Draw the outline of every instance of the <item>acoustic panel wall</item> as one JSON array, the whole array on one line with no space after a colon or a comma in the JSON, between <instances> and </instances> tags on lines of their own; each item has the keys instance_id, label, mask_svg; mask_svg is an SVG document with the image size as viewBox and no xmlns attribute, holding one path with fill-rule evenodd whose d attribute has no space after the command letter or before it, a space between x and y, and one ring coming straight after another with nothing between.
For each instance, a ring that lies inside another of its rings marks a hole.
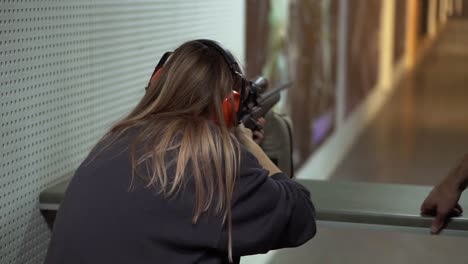
<instances>
[{"instance_id":1,"label":"acoustic panel wall","mask_svg":"<svg viewBox=\"0 0 468 264\"><path fill-rule=\"evenodd\" d=\"M196 38L212 38L224 43L240 60L244 61L244 1L196 0L147 0L143 1L105 0L0 0L0 95L1 115L0 212L0 263L42 263L47 249L50 232L38 209L38 196L41 191L57 182L62 176L76 168L94 144L113 123L129 111L143 95L145 86L155 65L164 51L171 50L185 41Z\"/></svg>"}]
</instances>

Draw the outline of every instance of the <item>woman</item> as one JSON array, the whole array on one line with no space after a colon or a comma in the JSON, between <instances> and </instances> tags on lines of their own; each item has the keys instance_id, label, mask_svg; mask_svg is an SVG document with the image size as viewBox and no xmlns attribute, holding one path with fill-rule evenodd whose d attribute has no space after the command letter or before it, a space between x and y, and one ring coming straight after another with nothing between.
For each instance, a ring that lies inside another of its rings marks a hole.
<instances>
[{"instance_id":1,"label":"woman","mask_svg":"<svg viewBox=\"0 0 468 264\"><path fill-rule=\"evenodd\" d=\"M170 55L165 55L159 64L141 101L128 116L116 124L91 152L76 172L69 186L55 223L46 263L216 263L239 262L240 256L267 252L272 249L299 246L314 236L316 230L314 209L307 190L279 170L252 139L252 132L241 125L235 130L237 103L245 94L245 79L233 57L213 40L195 40L183 44ZM234 90L241 92L240 98Z\"/></svg>"}]
</instances>

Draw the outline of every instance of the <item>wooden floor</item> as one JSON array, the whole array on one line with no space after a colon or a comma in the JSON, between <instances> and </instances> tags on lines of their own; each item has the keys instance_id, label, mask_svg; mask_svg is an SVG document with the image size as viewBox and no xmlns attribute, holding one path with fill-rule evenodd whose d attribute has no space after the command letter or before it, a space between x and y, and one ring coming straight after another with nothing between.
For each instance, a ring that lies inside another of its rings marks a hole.
<instances>
[{"instance_id":1,"label":"wooden floor","mask_svg":"<svg viewBox=\"0 0 468 264\"><path fill-rule=\"evenodd\" d=\"M367 129L362 134L343 161L332 175L331 180L347 180L428 185L433 185L445 176L448 172L463 155L468 152L468 20L451 20L430 49L422 62L415 71L401 82L395 93Z\"/></svg>"}]
</instances>

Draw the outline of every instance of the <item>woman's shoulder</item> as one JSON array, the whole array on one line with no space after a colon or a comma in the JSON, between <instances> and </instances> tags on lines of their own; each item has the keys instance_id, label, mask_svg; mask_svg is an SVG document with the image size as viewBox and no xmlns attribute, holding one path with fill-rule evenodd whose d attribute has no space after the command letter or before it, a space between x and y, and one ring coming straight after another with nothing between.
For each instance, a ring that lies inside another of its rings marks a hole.
<instances>
[{"instance_id":1,"label":"woman's shoulder","mask_svg":"<svg viewBox=\"0 0 468 264\"><path fill-rule=\"evenodd\" d=\"M130 130L120 134L109 133L104 136L92 147L90 151L80 167L89 165L99 161L104 161L110 159L114 159L115 157L127 152L136 135L136 130Z\"/></svg>"}]
</instances>

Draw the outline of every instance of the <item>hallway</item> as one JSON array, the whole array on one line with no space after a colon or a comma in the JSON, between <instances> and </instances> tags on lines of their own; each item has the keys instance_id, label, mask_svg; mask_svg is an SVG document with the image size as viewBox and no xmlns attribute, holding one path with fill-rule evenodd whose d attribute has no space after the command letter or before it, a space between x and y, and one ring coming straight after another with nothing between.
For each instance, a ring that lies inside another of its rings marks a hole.
<instances>
[{"instance_id":1,"label":"hallway","mask_svg":"<svg viewBox=\"0 0 468 264\"><path fill-rule=\"evenodd\" d=\"M436 184L456 163L468 150L468 20L460 20L449 21L415 71L404 78L376 117L362 133L331 177L332 181L353 181L431 185ZM316 238L299 248L282 250L273 256L268 264L293 263L341 263L364 264L424 263L428 264L451 263L467 263L467 254L468 237L434 236L419 234L371 230L336 226L331 226L321 223Z\"/></svg>"},{"instance_id":2,"label":"hallway","mask_svg":"<svg viewBox=\"0 0 468 264\"><path fill-rule=\"evenodd\" d=\"M331 177L332 180L345 180L426 185L434 185L443 177L468 150L468 19L454 19L449 21L415 71L401 81L393 95L387 102L368 127L363 132Z\"/></svg>"}]
</instances>

